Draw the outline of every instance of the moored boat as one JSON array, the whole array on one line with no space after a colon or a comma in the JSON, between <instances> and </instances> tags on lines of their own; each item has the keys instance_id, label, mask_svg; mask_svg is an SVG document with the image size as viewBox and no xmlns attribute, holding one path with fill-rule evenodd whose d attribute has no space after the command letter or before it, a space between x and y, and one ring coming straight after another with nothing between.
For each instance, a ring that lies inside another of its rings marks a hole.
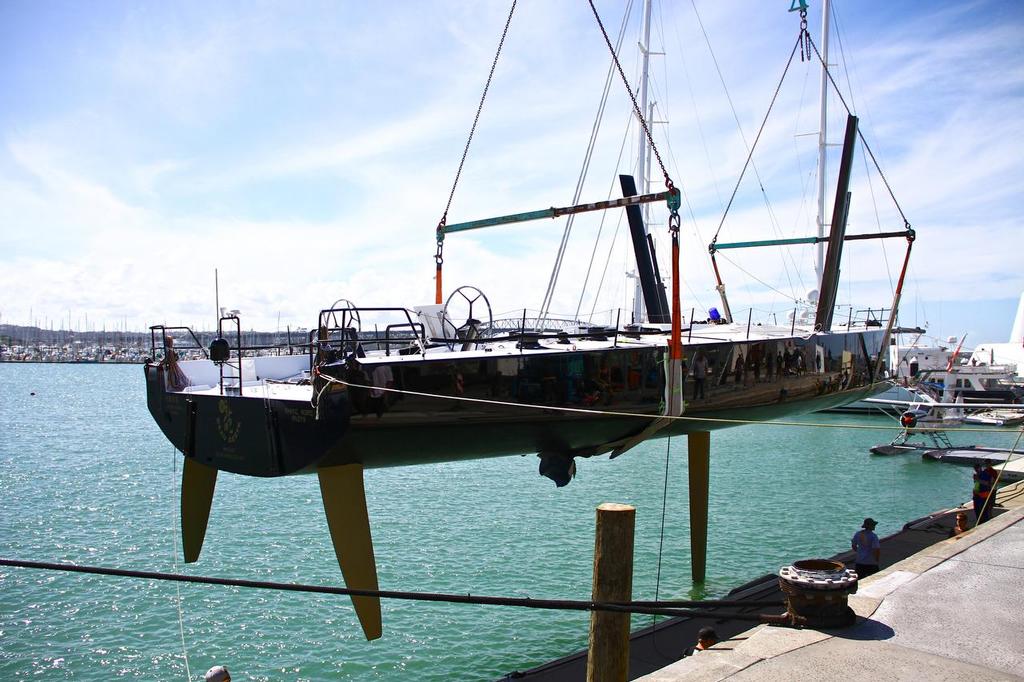
<instances>
[{"instance_id":1,"label":"moored boat","mask_svg":"<svg viewBox=\"0 0 1024 682\"><path fill-rule=\"evenodd\" d=\"M207 343L185 327L152 326L152 359L145 367L148 408L162 431L185 456L182 489L182 532L186 562L200 556L218 471L262 477L317 474L334 545L348 587L373 591L378 585L362 481L365 468L537 453L540 472L561 487L573 479L578 460L599 455L619 456L644 440L682 434L690 436L690 464L695 471L707 467L710 430L821 410L864 398L884 388L887 349L915 234L904 217L900 231L846 235L850 179L859 132L857 116L848 115L829 236L719 244L716 236L710 247L723 311L711 309L705 322L682 318L679 269L680 190L674 186L654 145L643 112L630 91L636 115L665 176L665 191L638 194L631 176L620 176L623 198L448 225L446 209L437 229L436 299L431 306L367 307L341 301L321 310L301 355L257 356L243 344L238 314L220 315L217 337ZM460 287L442 299L442 248L445 235L492 225L625 207L647 314L614 319L606 326L542 316L494 320L487 297L476 287ZM826 246L812 313L784 325L735 319L714 256L724 249L796 244ZM888 237L907 240L903 269L891 306L835 314L844 241ZM665 200L672 247L671 298L666 297L638 206ZM379 603L373 595L352 597L368 639L381 636ZM203 352L203 359L179 359L184 339ZM804 20L789 60L811 42Z\"/></svg>"}]
</instances>

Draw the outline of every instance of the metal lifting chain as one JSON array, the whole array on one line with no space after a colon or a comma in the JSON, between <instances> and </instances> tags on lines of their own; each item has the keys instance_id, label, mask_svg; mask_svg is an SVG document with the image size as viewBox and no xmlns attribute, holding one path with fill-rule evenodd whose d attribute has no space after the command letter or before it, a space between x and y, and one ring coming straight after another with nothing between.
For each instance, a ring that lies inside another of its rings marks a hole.
<instances>
[{"instance_id":1,"label":"metal lifting chain","mask_svg":"<svg viewBox=\"0 0 1024 682\"><path fill-rule=\"evenodd\" d=\"M800 21L800 27L799 40L801 52L801 61L811 61L812 55L810 38L810 34L808 30L807 13L808 6L806 0L794 0L789 12L799 11Z\"/></svg>"},{"instance_id":2,"label":"metal lifting chain","mask_svg":"<svg viewBox=\"0 0 1024 682\"><path fill-rule=\"evenodd\" d=\"M594 4L593 0L588 1L610 52L611 56L633 105L634 112L643 129L651 149L653 151L664 177L666 188L670 193L669 208L676 217L677 229L678 231L678 210L680 203L679 191L675 187L667 171L648 127L644 116L640 109L633 92L626 77L604 26ZM670 231L672 223L670 218Z\"/></svg>"},{"instance_id":3,"label":"metal lifting chain","mask_svg":"<svg viewBox=\"0 0 1024 682\"><path fill-rule=\"evenodd\" d=\"M800 20L801 54L801 61L811 61L812 57L811 42L811 37L808 28L806 5L800 9Z\"/></svg>"},{"instance_id":4,"label":"metal lifting chain","mask_svg":"<svg viewBox=\"0 0 1024 682\"><path fill-rule=\"evenodd\" d=\"M445 209L437 227L437 248L435 256L436 265L440 268L443 262L443 252L444 230L448 214L456 189L481 113L510 24L518 0L513 0L485 85L457 171Z\"/></svg>"}]
</instances>

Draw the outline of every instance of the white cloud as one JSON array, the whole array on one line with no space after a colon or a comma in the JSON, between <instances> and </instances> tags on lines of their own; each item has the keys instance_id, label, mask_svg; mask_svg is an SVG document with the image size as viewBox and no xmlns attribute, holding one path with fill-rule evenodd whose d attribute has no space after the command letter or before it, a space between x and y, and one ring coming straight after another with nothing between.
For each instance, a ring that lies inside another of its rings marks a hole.
<instances>
[{"instance_id":1,"label":"white cloud","mask_svg":"<svg viewBox=\"0 0 1024 682\"><path fill-rule=\"evenodd\" d=\"M439 3L392 14L330 4L291 13L264 7L237 16L232 8L164 13L152 7L112 17L110 34L77 38L92 88L31 110L13 108L2 131L7 156L0 157L1 287L9 298L4 319L27 319L29 309L59 319L72 307L96 319L212 323L212 269L220 269L222 300L244 311L246 326L311 325L318 309L343 296L363 305L416 305L433 299L433 230L444 206L506 11L493 5ZM1013 297L1021 287L1017 225L1024 180L1013 142L1024 138L1020 116L1024 59L1018 47L1022 19L1011 14L1000 26L985 25L984 12L922 7L884 26L858 13L841 17L863 127L920 239L915 246L913 287L949 301L990 290L997 297ZM456 221L565 204L570 200L607 64L606 50L586 7L522 2L512 28L448 219ZM684 210L685 308L717 305L706 249L747 152L689 6L664 3L658 12L674 23L656 35L653 97L670 127L656 126L661 150L696 215L696 227ZM754 159L773 208L769 217L753 174L745 181L721 236L722 241L810 234L814 221L814 139L794 136L816 130L816 74L797 61ZM563 222L548 222L449 237L446 244L445 289L467 282L482 287L497 311L540 305ZM754 136L796 33L795 16L744 4L745 24L737 28L735 4L698 4L748 143ZM810 249L761 250L721 260L736 306L781 311L812 286ZM842 294L887 304L903 244L850 246ZM629 107L616 81L583 199L603 198L611 181ZM609 264L603 294L588 293L582 311L624 305L630 296L622 272L630 267L623 233L607 256L617 216L609 215L590 281ZM591 257L598 217L577 220L554 309L572 313ZM877 176L868 187L857 159L851 232L874 231L876 202L884 231L901 225ZM608 2L600 6L609 32L617 30L621 6ZM631 133L622 166L630 167L637 143ZM663 224L656 229L661 258L668 252ZM623 67L634 77L634 50L630 47ZM841 115L833 106L834 131L841 131ZM637 17L625 44L636 44ZM37 67L56 69L57 55Z\"/></svg>"}]
</instances>

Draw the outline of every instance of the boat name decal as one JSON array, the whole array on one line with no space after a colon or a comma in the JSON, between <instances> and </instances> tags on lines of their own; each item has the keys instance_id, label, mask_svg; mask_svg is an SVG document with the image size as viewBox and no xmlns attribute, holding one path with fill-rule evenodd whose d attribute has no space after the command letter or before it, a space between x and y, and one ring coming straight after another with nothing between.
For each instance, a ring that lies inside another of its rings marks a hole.
<instances>
[{"instance_id":1,"label":"boat name decal","mask_svg":"<svg viewBox=\"0 0 1024 682\"><path fill-rule=\"evenodd\" d=\"M241 423L234 420L228 400L221 398L218 405L219 416L217 419L217 428L222 440L226 443L231 444L238 440L241 426Z\"/></svg>"}]
</instances>

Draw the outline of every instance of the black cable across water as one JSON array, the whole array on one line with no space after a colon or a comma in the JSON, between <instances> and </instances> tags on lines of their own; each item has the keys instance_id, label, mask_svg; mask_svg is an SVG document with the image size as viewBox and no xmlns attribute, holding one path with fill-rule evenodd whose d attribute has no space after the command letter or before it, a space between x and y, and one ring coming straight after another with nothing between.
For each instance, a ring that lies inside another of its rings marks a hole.
<instances>
[{"instance_id":1,"label":"black cable across water","mask_svg":"<svg viewBox=\"0 0 1024 682\"><path fill-rule=\"evenodd\" d=\"M761 622L761 615L698 610L684 607L689 606L722 607L740 607L783 606L782 601L675 601L653 602L618 602L610 603L589 601L516 598L419 592L353 589L337 587L188 575L169 573L0 558L1 566L158 580L285 591L405 600L532 608L553 610L604 611L701 618L724 618Z\"/></svg>"}]
</instances>

